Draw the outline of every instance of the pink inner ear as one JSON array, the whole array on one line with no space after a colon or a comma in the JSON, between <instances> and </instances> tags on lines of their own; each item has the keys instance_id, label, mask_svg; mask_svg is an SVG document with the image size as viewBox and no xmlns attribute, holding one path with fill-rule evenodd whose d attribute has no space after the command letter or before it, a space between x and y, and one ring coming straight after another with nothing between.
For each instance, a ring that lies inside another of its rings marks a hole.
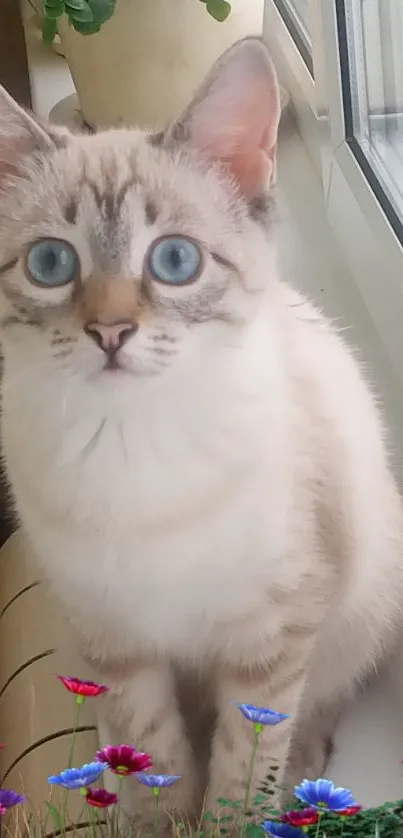
<instances>
[{"instance_id":1,"label":"pink inner ear","mask_svg":"<svg viewBox=\"0 0 403 838\"><path fill-rule=\"evenodd\" d=\"M24 111L9 95L0 85L0 184L3 177L10 175L18 175L21 170L21 164L24 159L37 151L45 151L54 147L51 135L29 113Z\"/></svg>"},{"instance_id":2,"label":"pink inner ear","mask_svg":"<svg viewBox=\"0 0 403 838\"><path fill-rule=\"evenodd\" d=\"M255 196L270 182L273 172L275 157L280 108L278 86L273 72L273 78L262 78L247 72L240 78L225 79L227 83L213 91L199 107L193 117L191 127L192 143L210 155L226 164L238 183L240 188L249 199Z\"/></svg>"},{"instance_id":3,"label":"pink inner ear","mask_svg":"<svg viewBox=\"0 0 403 838\"><path fill-rule=\"evenodd\" d=\"M258 150L252 155L235 154L228 158L221 158L235 178L241 190L249 200L251 199L262 191L263 186L269 184L271 180L273 171L273 160L269 158L264 151Z\"/></svg>"}]
</instances>

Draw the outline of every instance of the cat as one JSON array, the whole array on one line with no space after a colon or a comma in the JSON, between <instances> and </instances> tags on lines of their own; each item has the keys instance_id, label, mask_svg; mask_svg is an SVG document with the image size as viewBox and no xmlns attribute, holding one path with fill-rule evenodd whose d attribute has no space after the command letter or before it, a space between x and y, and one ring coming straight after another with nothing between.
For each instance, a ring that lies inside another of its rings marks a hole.
<instances>
[{"instance_id":1,"label":"cat","mask_svg":"<svg viewBox=\"0 0 403 838\"><path fill-rule=\"evenodd\" d=\"M82 652L111 690L98 704L101 741L125 741L151 752L157 771L183 775L172 789L171 808L191 816L201 804L215 812L217 797L243 798L254 729L233 703L237 701L272 707L290 718L262 733L251 785L252 797L275 760L279 787L290 777L319 776L342 701L385 659L400 630L403 593L401 502L388 463L382 417L354 357L332 324L308 301L281 281L276 264L274 172L280 111L278 83L272 61L259 37L235 43L219 60L183 114L160 134L124 129L83 136L37 122L3 91L0 100L0 329L5 361L3 388L4 457L18 513L44 577L65 610ZM122 806L149 824L152 795L127 781Z\"/></svg>"}]
</instances>

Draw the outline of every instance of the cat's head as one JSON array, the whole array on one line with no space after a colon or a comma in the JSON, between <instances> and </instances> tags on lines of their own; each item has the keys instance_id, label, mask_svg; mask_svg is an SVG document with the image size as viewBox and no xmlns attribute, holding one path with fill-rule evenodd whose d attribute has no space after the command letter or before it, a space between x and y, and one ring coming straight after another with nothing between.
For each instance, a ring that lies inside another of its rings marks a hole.
<instances>
[{"instance_id":1,"label":"cat's head","mask_svg":"<svg viewBox=\"0 0 403 838\"><path fill-rule=\"evenodd\" d=\"M135 130L117 130L82 136L39 123L16 104L4 91L0 91L0 333L6 356L22 359L28 370L43 364L45 369L63 370L87 380L120 380L122 388L138 377L165 375L188 356L209 346L216 352L253 319L270 277L270 186L272 182L280 107L275 70L260 39L246 39L225 52L181 118L159 136Z\"/></svg>"}]
</instances>

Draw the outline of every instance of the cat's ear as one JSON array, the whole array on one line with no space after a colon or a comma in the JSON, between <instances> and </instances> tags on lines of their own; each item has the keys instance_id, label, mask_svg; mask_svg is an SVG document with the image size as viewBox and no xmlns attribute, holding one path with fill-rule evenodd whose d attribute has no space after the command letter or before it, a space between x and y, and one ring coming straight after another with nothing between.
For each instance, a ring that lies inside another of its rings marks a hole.
<instances>
[{"instance_id":1,"label":"cat's ear","mask_svg":"<svg viewBox=\"0 0 403 838\"><path fill-rule=\"evenodd\" d=\"M247 198L251 199L260 194L271 181L274 169L278 128L281 113L279 88L273 63L263 42L257 38L246 38L227 50L217 62L193 100L179 121L169 128L166 140L182 137L184 141L226 164Z\"/></svg>"},{"instance_id":2,"label":"cat's ear","mask_svg":"<svg viewBox=\"0 0 403 838\"><path fill-rule=\"evenodd\" d=\"M35 153L51 151L65 144L69 131L40 124L35 117L19 106L7 92L4 88L0 86L0 185L4 175L17 174L23 159Z\"/></svg>"}]
</instances>

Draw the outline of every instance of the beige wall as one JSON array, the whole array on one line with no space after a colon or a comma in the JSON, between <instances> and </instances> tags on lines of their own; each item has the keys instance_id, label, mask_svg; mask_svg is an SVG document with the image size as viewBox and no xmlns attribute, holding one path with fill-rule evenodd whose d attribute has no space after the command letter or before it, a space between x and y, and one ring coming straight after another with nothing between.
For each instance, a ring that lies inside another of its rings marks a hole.
<instances>
[{"instance_id":1,"label":"beige wall","mask_svg":"<svg viewBox=\"0 0 403 838\"><path fill-rule=\"evenodd\" d=\"M46 596L45 587L39 583L32 565L27 557L27 549L21 534L15 533L0 551L0 740L8 746L0 752L1 787L14 789L27 795L35 808L41 807L49 795L48 776L67 767L71 730L75 708L74 697L65 690L56 677L56 673L81 677L92 677L83 668L69 644L57 615L57 610ZM88 728L77 735L74 764L79 765L93 758L97 744L97 738L94 726L94 699L88 699L82 710L80 726ZM82 799L77 792L69 792L69 817L77 818L82 807ZM58 790L54 788L52 799L57 799Z\"/></svg>"}]
</instances>

